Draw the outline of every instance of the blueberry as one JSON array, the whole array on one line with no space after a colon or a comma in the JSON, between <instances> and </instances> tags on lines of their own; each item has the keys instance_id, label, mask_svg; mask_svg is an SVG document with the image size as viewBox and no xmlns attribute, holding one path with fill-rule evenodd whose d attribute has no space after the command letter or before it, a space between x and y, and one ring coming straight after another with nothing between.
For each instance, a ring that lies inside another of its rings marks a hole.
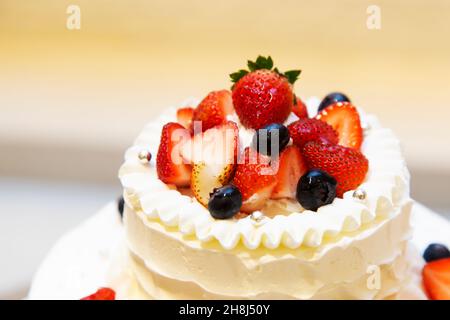
<instances>
[{"instance_id":1,"label":"blueberry","mask_svg":"<svg viewBox=\"0 0 450 320\"><path fill-rule=\"evenodd\" d=\"M117 207L119 214L121 217L122 218L123 218L124 206L124 199L122 195L117 201Z\"/></svg>"},{"instance_id":2,"label":"blueberry","mask_svg":"<svg viewBox=\"0 0 450 320\"><path fill-rule=\"evenodd\" d=\"M336 195L336 190L337 180L322 170L313 169L304 174L300 179L298 183L296 197L298 201L304 209L315 211L320 207L332 203Z\"/></svg>"},{"instance_id":3,"label":"blueberry","mask_svg":"<svg viewBox=\"0 0 450 320\"><path fill-rule=\"evenodd\" d=\"M450 252L448 248L445 245L436 243L433 243L428 246L424 252L423 257L427 263L428 262L445 258L450 258Z\"/></svg>"},{"instance_id":4,"label":"blueberry","mask_svg":"<svg viewBox=\"0 0 450 320\"><path fill-rule=\"evenodd\" d=\"M323 99L318 108L318 112L319 112L327 107L332 104L338 102L350 102L350 100L345 94L338 92L334 92L329 94Z\"/></svg>"},{"instance_id":5,"label":"blueberry","mask_svg":"<svg viewBox=\"0 0 450 320\"><path fill-rule=\"evenodd\" d=\"M232 217L239 212L242 205L242 195L238 188L233 185L226 185L219 188L214 189L210 195L210 199L208 203L208 208L212 216L217 219L227 219Z\"/></svg>"},{"instance_id":6,"label":"blueberry","mask_svg":"<svg viewBox=\"0 0 450 320\"><path fill-rule=\"evenodd\" d=\"M276 123L272 123L261 129L257 130L253 138L252 143L252 148L262 154L266 155L271 156L272 152L276 152L279 154L286 146L289 143L290 137L289 131L287 127L281 124Z\"/></svg>"}]
</instances>

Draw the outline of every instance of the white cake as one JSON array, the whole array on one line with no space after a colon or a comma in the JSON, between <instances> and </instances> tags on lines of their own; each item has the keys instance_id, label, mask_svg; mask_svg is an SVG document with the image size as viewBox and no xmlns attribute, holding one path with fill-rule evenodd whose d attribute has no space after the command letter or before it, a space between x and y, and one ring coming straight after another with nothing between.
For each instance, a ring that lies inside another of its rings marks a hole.
<instances>
[{"instance_id":1,"label":"white cake","mask_svg":"<svg viewBox=\"0 0 450 320\"><path fill-rule=\"evenodd\" d=\"M374 116L363 114L359 108L364 129L364 140L361 150L370 162L369 171L365 180L358 189L366 197L356 197L353 190L345 193L343 199L337 198L330 204L320 208L315 212L302 209L297 203L287 200L269 200L264 215L259 212L242 219L217 220L193 197L182 193L158 179L154 160L144 165L139 159L139 153L146 149L156 156L162 126L167 122L176 121L175 109L168 109L156 120L148 124L125 155L125 162L120 170L119 176L123 186L126 205L124 220L131 267L139 284L150 298L162 299L385 299L393 297L411 282L410 256L408 242L411 237L410 215L412 202L409 193L409 175L398 141L391 130L382 127ZM240 130L240 141L247 145L251 134L235 118ZM309 110L316 110L317 101L312 98L308 103Z\"/></svg>"}]
</instances>

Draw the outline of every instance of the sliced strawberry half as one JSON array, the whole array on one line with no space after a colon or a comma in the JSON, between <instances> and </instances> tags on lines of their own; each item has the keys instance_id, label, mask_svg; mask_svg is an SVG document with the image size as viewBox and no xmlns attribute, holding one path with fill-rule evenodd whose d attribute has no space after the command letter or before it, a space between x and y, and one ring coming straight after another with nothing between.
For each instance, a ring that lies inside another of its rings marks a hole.
<instances>
[{"instance_id":1,"label":"sliced strawberry half","mask_svg":"<svg viewBox=\"0 0 450 320\"><path fill-rule=\"evenodd\" d=\"M100 288L94 293L79 300L115 300L115 291L109 288Z\"/></svg>"},{"instance_id":2,"label":"sliced strawberry half","mask_svg":"<svg viewBox=\"0 0 450 320\"><path fill-rule=\"evenodd\" d=\"M239 136L238 128L236 122L228 121L225 123L209 129L204 132L184 141L180 148L181 155L186 162L193 164L202 162L213 163L231 163L230 157L236 158Z\"/></svg>"},{"instance_id":3,"label":"sliced strawberry half","mask_svg":"<svg viewBox=\"0 0 450 320\"><path fill-rule=\"evenodd\" d=\"M241 208L242 212L252 212L261 209L270 197L277 181L275 175L270 166L270 158L260 154L248 147L244 149L243 159L238 163L233 181L233 183L241 192L243 199L243 204Z\"/></svg>"},{"instance_id":4,"label":"sliced strawberry half","mask_svg":"<svg viewBox=\"0 0 450 320\"><path fill-rule=\"evenodd\" d=\"M308 169L307 165L298 147L294 145L292 145L283 150L279 157L278 170L276 176L277 182L272 192L271 199L279 199L286 198L295 199L296 190L298 182L301 177Z\"/></svg>"},{"instance_id":5,"label":"sliced strawberry half","mask_svg":"<svg viewBox=\"0 0 450 320\"><path fill-rule=\"evenodd\" d=\"M318 141L326 143L334 144L338 144L338 136L334 129L325 122L312 118L313 119L305 118L304 119L300 119L290 124L288 127L289 132L294 144L301 148L309 141Z\"/></svg>"},{"instance_id":6,"label":"sliced strawberry half","mask_svg":"<svg viewBox=\"0 0 450 320\"><path fill-rule=\"evenodd\" d=\"M352 148L348 148L343 146L337 145L324 144L319 142L312 141L307 143L303 149L303 156L304 156L309 168L319 169L324 171L333 177L337 180L337 187L336 192L338 197L342 197L345 192L356 189L364 180L368 170L368 161L364 155L359 151Z\"/></svg>"},{"instance_id":7,"label":"sliced strawberry half","mask_svg":"<svg viewBox=\"0 0 450 320\"><path fill-rule=\"evenodd\" d=\"M292 112L299 118L301 119L305 118L309 118L308 113L306 106L301 99L297 96L296 95L295 102L295 103L292 108Z\"/></svg>"},{"instance_id":8,"label":"sliced strawberry half","mask_svg":"<svg viewBox=\"0 0 450 320\"><path fill-rule=\"evenodd\" d=\"M190 107L184 107L186 108L181 108L177 110L177 122L184 126L187 129L191 130L192 121L193 117L194 109Z\"/></svg>"},{"instance_id":9,"label":"sliced strawberry half","mask_svg":"<svg viewBox=\"0 0 450 320\"><path fill-rule=\"evenodd\" d=\"M361 127L361 123L359 114L356 108L349 102L337 102L322 110L316 117L318 119L326 122L338 133L339 139L339 144L343 146L353 148L359 150L363 140L363 131Z\"/></svg>"},{"instance_id":10,"label":"sliced strawberry half","mask_svg":"<svg viewBox=\"0 0 450 320\"><path fill-rule=\"evenodd\" d=\"M429 297L434 300L450 300L450 258L446 258L437 260L430 262L425 265L422 273L423 277L423 281L425 289Z\"/></svg>"},{"instance_id":11,"label":"sliced strawberry half","mask_svg":"<svg viewBox=\"0 0 450 320\"><path fill-rule=\"evenodd\" d=\"M178 123L171 122L165 125L162 130L160 143L157 155L156 164L158 178L164 182L164 183L171 184L181 187L189 186L191 174L191 166L183 161L180 152L181 145L186 141L190 139L190 132Z\"/></svg>"},{"instance_id":12,"label":"sliced strawberry half","mask_svg":"<svg viewBox=\"0 0 450 320\"><path fill-rule=\"evenodd\" d=\"M190 140L185 143L181 148L182 157L193 164L192 171L191 188L197 200L207 207L210 196L214 189L225 185L231 178L236 165L236 159L238 147L238 128L235 122L228 121L226 123L210 129L201 134L196 135Z\"/></svg>"},{"instance_id":13,"label":"sliced strawberry half","mask_svg":"<svg viewBox=\"0 0 450 320\"><path fill-rule=\"evenodd\" d=\"M219 91L214 91L208 94L200 103L194 111L192 119L193 122L201 122L201 131L205 131L218 125L225 123L227 120L227 115L232 114L234 111L232 99L231 92L227 90L221 90ZM194 132L196 127L199 124L194 123Z\"/></svg>"}]
</instances>

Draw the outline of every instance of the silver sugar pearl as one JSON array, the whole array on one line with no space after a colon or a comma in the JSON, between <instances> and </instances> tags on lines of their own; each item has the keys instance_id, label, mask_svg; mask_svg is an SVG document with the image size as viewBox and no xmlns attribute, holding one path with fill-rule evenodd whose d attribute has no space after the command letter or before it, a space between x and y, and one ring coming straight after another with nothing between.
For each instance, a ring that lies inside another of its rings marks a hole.
<instances>
[{"instance_id":1,"label":"silver sugar pearl","mask_svg":"<svg viewBox=\"0 0 450 320\"><path fill-rule=\"evenodd\" d=\"M259 211L254 211L256 212L253 212L250 216L251 219L256 222L261 222L264 218L265 217L263 213Z\"/></svg>"},{"instance_id":2,"label":"silver sugar pearl","mask_svg":"<svg viewBox=\"0 0 450 320\"><path fill-rule=\"evenodd\" d=\"M147 150L141 150L138 155L139 161L143 164L148 164L150 161L152 157L151 153Z\"/></svg>"},{"instance_id":3,"label":"silver sugar pearl","mask_svg":"<svg viewBox=\"0 0 450 320\"><path fill-rule=\"evenodd\" d=\"M359 200L363 201L364 200L365 200L367 195L365 191L366 190L360 189L356 189L353 194L353 198Z\"/></svg>"}]
</instances>

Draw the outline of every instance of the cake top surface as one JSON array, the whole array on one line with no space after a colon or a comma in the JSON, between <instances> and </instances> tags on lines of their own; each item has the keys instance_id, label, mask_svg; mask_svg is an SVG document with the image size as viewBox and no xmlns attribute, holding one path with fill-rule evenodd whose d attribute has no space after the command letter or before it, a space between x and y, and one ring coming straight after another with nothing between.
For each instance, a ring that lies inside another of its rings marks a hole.
<instances>
[{"instance_id":1,"label":"cake top surface","mask_svg":"<svg viewBox=\"0 0 450 320\"><path fill-rule=\"evenodd\" d=\"M374 116L364 114L361 109L354 107L345 94L333 93L321 101L313 97L304 103L294 95L292 84L300 72L294 71L280 73L269 59L260 57L254 62L249 62L249 71L242 70L231 75L234 84L231 91L226 90L214 91L200 102L191 99L178 108L168 108L156 119L148 124L125 154L125 161L119 172L126 201L137 213L187 235L192 235L201 242L216 241L225 249L232 249L240 244L249 249L263 247L274 249L280 246L291 248L319 246L331 238L360 229L375 221L388 218L396 208L409 198L409 175L397 140L391 130L382 127Z\"/></svg>"}]
</instances>

